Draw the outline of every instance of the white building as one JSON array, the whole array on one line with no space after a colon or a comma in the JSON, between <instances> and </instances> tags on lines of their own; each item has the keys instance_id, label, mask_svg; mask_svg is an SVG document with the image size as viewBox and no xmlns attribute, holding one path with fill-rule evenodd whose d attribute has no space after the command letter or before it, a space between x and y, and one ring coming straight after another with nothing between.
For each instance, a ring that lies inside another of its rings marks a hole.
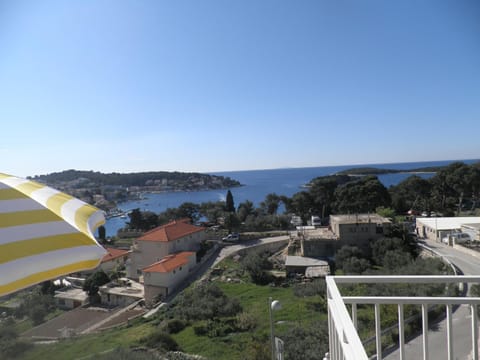
<instances>
[{"instance_id":1,"label":"white building","mask_svg":"<svg viewBox=\"0 0 480 360\"><path fill-rule=\"evenodd\" d=\"M416 219L416 231L418 236L424 238L440 242L442 238L447 236L455 232L460 232L463 225L468 224L471 226L474 224L480 224L480 217L420 217Z\"/></svg>"},{"instance_id":2,"label":"white building","mask_svg":"<svg viewBox=\"0 0 480 360\"><path fill-rule=\"evenodd\" d=\"M149 266L143 269L143 274L145 294L145 301L148 306L154 303L158 297L165 298L183 282L188 276L190 272L196 265L196 252L181 252L179 253L170 255L165 257L160 261Z\"/></svg>"},{"instance_id":3,"label":"white building","mask_svg":"<svg viewBox=\"0 0 480 360\"><path fill-rule=\"evenodd\" d=\"M73 309L80 306L85 305L88 301L88 296L86 292L80 288L66 287L55 291L54 300L57 307L64 309Z\"/></svg>"},{"instance_id":4,"label":"white building","mask_svg":"<svg viewBox=\"0 0 480 360\"><path fill-rule=\"evenodd\" d=\"M189 219L177 220L156 228L146 233L142 236L134 241L130 260L126 263L127 277L135 279L139 279L142 274L142 270L150 265L158 262L169 255L181 252L190 251L195 252L199 250L201 242L206 239L205 228L189 224Z\"/></svg>"},{"instance_id":5,"label":"white building","mask_svg":"<svg viewBox=\"0 0 480 360\"><path fill-rule=\"evenodd\" d=\"M124 278L122 278L117 281L114 281L100 287L99 290L99 294L101 298L101 303L112 307L121 306L123 307L133 303L134 302L143 299L144 295L144 289L143 285L134 281Z\"/></svg>"}]
</instances>

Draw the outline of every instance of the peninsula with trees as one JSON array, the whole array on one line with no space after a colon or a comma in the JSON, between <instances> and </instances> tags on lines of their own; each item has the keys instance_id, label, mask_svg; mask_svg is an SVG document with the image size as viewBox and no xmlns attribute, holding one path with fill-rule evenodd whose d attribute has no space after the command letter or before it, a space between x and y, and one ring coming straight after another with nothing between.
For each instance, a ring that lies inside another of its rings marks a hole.
<instances>
[{"instance_id":1,"label":"peninsula with trees","mask_svg":"<svg viewBox=\"0 0 480 360\"><path fill-rule=\"evenodd\" d=\"M172 192L179 191L195 191L223 189L241 186L240 182L229 177L199 173L173 172L160 171L154 172L122 173L104 173L92 171L67 170L44 175L37 175L29 178L35 181L46 184L105 210L115 209L116 203L132 199L139 199L146 193Z\"/></svg>"}]
</instances>

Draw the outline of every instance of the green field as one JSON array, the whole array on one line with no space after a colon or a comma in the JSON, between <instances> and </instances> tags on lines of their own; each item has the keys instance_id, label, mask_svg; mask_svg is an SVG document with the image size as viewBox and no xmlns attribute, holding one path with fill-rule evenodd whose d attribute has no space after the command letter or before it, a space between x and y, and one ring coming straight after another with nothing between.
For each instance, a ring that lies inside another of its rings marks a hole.
<instances>
[{"instance_id":1,"label":"green field","mask_svg":"<svg viewBox=\"0 0 480 360\"><path fill-rule=\"evenodd\" d=\"M282 309L275 312L275 331L280 337L289 329L296 326L304 326L313 322L326 321L326 315L323 308L317 305L324 301L319 295L301 298L295 296L291 287L275 287L268 285L262 286L256 285L248 281L246 276L242 276L241 283L229 283L218 280L214 282L229 297L238 299L243 310L242 315L254 322L253 328L247 331L229 333L224 336L210 337L206 335L200 336L195 334L194 327L205 322L204 320L191 322L180 332L172 335L182 350L187 353L201 355L209 359L244 359L257 357L252 352L269 352L269 330L268 297L281 301ZM157 318L149 321L143 319L135 321L132 325L110 330L97 334L82 336L52 344L37 345L32 349L26 352L21 358L30 360L39 359L57 360L91 358L119 347L127 348L141 346L141 339L147 337L157 331L161 323L161 319ZM225 273L232 271L238 271L238 264L228 259L221 265Z\"/></svg>"}]
</instances>

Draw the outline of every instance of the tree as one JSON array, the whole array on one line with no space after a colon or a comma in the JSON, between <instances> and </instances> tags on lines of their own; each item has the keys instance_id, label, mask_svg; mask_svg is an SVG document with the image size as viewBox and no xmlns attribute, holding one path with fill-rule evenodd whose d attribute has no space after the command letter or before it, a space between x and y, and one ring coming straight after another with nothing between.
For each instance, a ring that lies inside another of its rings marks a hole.
<instances>
[{"instance_id":1,"label":"tree","mask_svg":"<svg viewBox=\"0 0 480 360\"><path fill-rule=\"evenodd\" d=\"M216 201L218 202L203 202L199 207L199 211L200 215L206 217L209 221L213 223L217 223L218 219L222 217L223 217L225 209L225 203L221 201Z\"/></svg>"},{"instance_id":2,"label":"tree","mask_svg":"<svg viewBox=\"0 0 480 360\"><path fill-rule=\"evenodd\" d=\"M294 213L301 217L304 222L306 222L309 216L310 218L313 205L313 201L310 194L306 191L302 191L293 195L289 204L289 209L287 206L287 211Z\"/></svg>"},{"instance_id":3,"label":"tree","mask_svg":"<svg viewBox=\"0 0 480 360\"><path fill-rule=\"evenodd\" d=\"M275 215L277 212L280 205L280 201L281 201L280 197L276 194L275 193L271 193L266 195L265 200L261 203L261 207L264 212L265 213L269 215Z\"/></svg>"},{"instance_id":4,"label":"tree","mask_svg":"<svg viewBox=\"0 0 480 360\"><path fill-rule=\"evenodd\" d=\"M130 220L127 224L128 225L130 229L141 229L142 225L142 216L141 212L139 208L135 208L137 209L134 209L128 213L128 216Z\"/></svg>"},{"instance_id":5,"label":"tree","mask_svg":"<svg viewBox=\"0 0 480 360\"><path fill-rule=\"evenodd\" d=\"M332 207L335 199L335 190L340 185L351 181L351 177L347 175L330 175L332 176L317 177L310 182L309 194L310 194L312 201L312 209L314 213L324 218L330 215L332 211Z\"/></svg>"},{"instance_id":6,"label":"tree","mask_svg":"<svg viewBox=\"0 0 480 360\"><path fill-rule=\"evenodd\" d=\"M335 195L336 199L335 206L338 213L359 213L374 212L377 207L384 206L389 206L391 201L388 191L376 176L366 176L358 180L350 182L337 187L335 191Z\"/></svg>"},{"instance_id":7,"label":"tree","mask_svg":"<svg viewBox=\"0 0 480 360\"><path fill-rule=\"evenodd\" d=\"M289 326L286 332L281 336L285 342L285 358L299 360L312 360L322 358L324 354L328 351L328 330L326 321L314 322L310 324L302 324L302 326L295 325Z\"/></svg>"},{"instance_id":8,"label":"tree","mask_svg":"<svg viewBox=\"0 0 480 360\"><path fill-rule=\"evenodd\" d=\"M240 204L237 211L238 218L240 222L245 222L246 218L250 215L254 215L255 214L255 210L253 202L246 200L246 201Z\"/></svg>"},{"instance_id":9,"label":"tree","mask_svg":"<svg viewBox=\"0 0 480 360\"><path fill-rule=\"evenodd\" d=\"M227 212L224 216L224 226L229 230L227 231L231 232L235 229L236 229L240 226L240 222L236 214L231 212Z\"/></svg>"},{"instance_id":10,"label":"tree","mask_svg":"<svg viewBox=\"0 0 480 360\"><path fill-rule=\"evenodd\" d=\"M99 226L98 230L98 234L99 238L102 242L103 243L105 242L106 238L106 231L105 226L101 225L102 226Z\"/></svg>"},{"instance_id":11,"label":"tree","mask_svg":"<svg viewBox=\"0 0 480 360\"><path fill-rule=\"evenodd\" d=\"M85 281L83 286L83 290L87 292L87 294L91 297L97 294L99 290L99 287L109 282L110 280L107 274L102 270L98 271L97 271L89 276Z\"/></svg>"},{"instance_id":12,"label":"tree","mask_svg":"<svg viewBox=\"0 0 480 360\"><path fill-rule=\"evenodd\" d=\"M138 208L133 210L128 214L130 221L126 223L130 229L137 229L145 231L149 230L159 225L159 217L154 212L148 211L142 212Z\"/></svg>"},{"instance_id":13,"label":"tree","mask_svg":"<svg viewBox=\"0 0 480 360\"><path fill-rule=\"evenodd\" d=\"M225 206L225 210L228 212L235 212L235 208L233 196L230 190L227 191Z\"/></svg>"},{"instance_id":14,"label":"tree","mask_svg":"<svg viewBox=\"0 0 480 360\"><path fill-rule=\"evenodd\" d=\"M428 211L430 208L430 201L432 186L431 182L418 176L412 175L395 186L390 187L389 191L392 201L392 206L398 214L403 214L410 210L423 211Z\"/></svg>"},{"instance_id":15,"label":"tree","mask_svg":"<svg viewBox=\"0 0 480 360\"><path fill-rule=\"evenodd\" d=\"M364 257L364 256L361 250L357 247L356 246L344 245L336 252L335 257L335 266L338 268L342 268L345 261L350 258L355 257L360 258Z\"/></svg>"},{"instance_id":16,"label":"tree","mask_svg":"<svg viewBox=\"0 0 480 360\"><path fill-rule=\"evenodd\" d=\"M255 284L262 285L268 284L272 278L264 271L271 269L272 265L268 259L265 253L261 253L257 251L250 252L242 259L241 264L244 270L248 272L252 280Z\"/></svg>"}]
</instances>

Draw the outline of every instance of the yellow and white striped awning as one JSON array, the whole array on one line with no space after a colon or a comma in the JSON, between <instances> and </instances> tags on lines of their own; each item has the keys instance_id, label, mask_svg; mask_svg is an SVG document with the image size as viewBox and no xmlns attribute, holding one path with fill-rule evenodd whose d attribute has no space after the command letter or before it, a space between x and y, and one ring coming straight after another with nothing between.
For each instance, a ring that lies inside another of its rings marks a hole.
<instances>
[{"instance_id":1,"label":"yellow and white striped awning","mask_svg":"<svg viewBox=\"0 0 480 360\"><path fill-rule=\"evenodd\" d=\"M97 227L105 222L104 214L100 210L73 197L36 182L23 179L0 173L0 296L22 289L41 282L71 273L95 268L106 253L105 249L98 244L93 234Z\"/></svg>"}]
</instances>

